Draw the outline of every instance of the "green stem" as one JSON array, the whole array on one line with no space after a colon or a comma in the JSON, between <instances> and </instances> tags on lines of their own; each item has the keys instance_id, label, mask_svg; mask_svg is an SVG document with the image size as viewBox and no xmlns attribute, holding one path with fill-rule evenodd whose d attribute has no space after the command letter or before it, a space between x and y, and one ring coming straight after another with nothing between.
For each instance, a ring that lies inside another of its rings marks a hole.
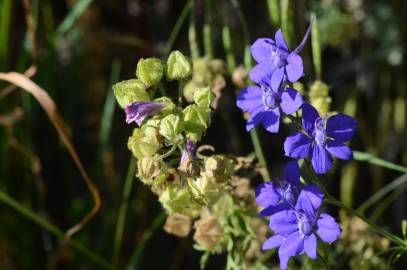
<instances>
[{"instance_id":1,"label":"green stem","mask_svg":"<svg viewBox=\"0 0 407 270\"><path fill-rule=\"evenodd\" d=\"M96 265L97 265L104 269L116 269L112 264L89 249L81 243L73 239L65 237L65 233L57 227L49 222L45 219L30 209L21 204L13 198L4 192L0 190L0 201L6 205L13 209L26 218L30 220L52 234L64 243L70 246L86 257Z\"/></svg>"},{"instance_id":2,"label":"green stem","mask_svg":"<svg viewBox=\"0 0 407 270\"><path fill-rule=\"evenodd\" d=\"M118 218L115 235L114 241L113 258L114 263L117 263L120 253L121 246L122 242L125 223L128 206L129 199L131 191L135 176L134 176L137 164L136 159L133 155L130 160L130 161L124 186L122 195L122 199L119 211Z\"/></svg>"},{"instance_id":3,"label":"green stem","mask_svg":"<svg viewBox=\"0 0 407 270\"><path fill-rule=\"evenodd\" d=\"M393 163L379 158L369 153L362 152L358 151L353 151L354 160L367 162L378 166L397 171L404 173L407 173L407 167L396 164Z\"/></svg>"},{"instance_id":4,"label":"green stem","mask_svg":"<svg viewBox=\"0 0 407 270\"><path fill-rule=\"evenodd\" d=\"M195 22L195 5L194 0L189 0L191 3L190 21L189 25L188 34L189 41L191 54L191 57L194 59L198 58L200 54L199 49L199 45L198 45L196 29Z\"/></svg>"},{"instance_id":5,"label":"green stem","mask_svg":"<svg viewBox=\"0 0 407 270\"><path fill-rule=\"evenodd\" d=\"M170 150L164 154L159 157L162 159L164 159L170 156L176 151L178 144L173 144Z\"/></svg>"},{"instance_id":6,"label":"green stem","mask_svg":"<svg viewBox=\"0 0 407 270\"><path fill-rule=\"evenodd\" d=\"M261 165L264 169L262 176L264 181L267 182L271 180L269 172L267 167L267 163L263 152L258 134L256 128L253 128L250 132L251 137L253 144L256 156L258 159Z\"/></svg>"}]
</instances>

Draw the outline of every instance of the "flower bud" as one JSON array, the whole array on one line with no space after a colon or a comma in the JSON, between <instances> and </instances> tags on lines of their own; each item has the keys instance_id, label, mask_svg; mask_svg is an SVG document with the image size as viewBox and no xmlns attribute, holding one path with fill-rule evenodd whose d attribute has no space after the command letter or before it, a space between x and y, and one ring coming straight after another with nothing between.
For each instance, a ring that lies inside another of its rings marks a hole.
<instances>
[{"instance_id":1,"label":"flower bud","mask_svg":"<svg viewBox=\"0 0 407 270\"><path fill-rule=\"evenodd\" d=\"M172 234L179 237L186 237L190 233L192 224L192 218L188 216L183 214L177 213L173 213L167 217L166 222L163 228L167 233Z\"/></svg>"},{"instance_id":2,"label":"flower bud","mask_svg":"<svg viewBox=\"0 0 407 270\"><path fill-rule=\"evenodd\" d=\"M206 88L202 88L198 89L195 91L193 96L195 104L202 107L209 108L211 104L214 99L214 95L209 87L204 87Z\"/></svg>"},{"instance_id":3,"label":"flower bud","mask_svg":"<svg viewBox=\"0 0 407 270\"><path fill-rule=\"evenodd\" d=\"M138 178L144 183L148 185L152 185L153 184L158 185L160 184L167 178L168 174L168 169L166 164L156 156L152 157L146 157L139 159L137 163L138 171Z\"/></svg>"},{"instance_id":4,"label":"flower bud","mask_svg":"<svg viewBox=\"0 0 407 270\"><path fill-rule=\"evenodd\" d=\"M209 209L207 214L203 214L199 220L195 221L194 225L195 231L193 238L197 243L207 251L211 251L217 246L222 243L224 233L218 221L215 216L209 213Z\"/></svg>"},{"instance_id":5,"label":"flower bud","mask_svg":"<svg viewBox=\"0 0 407 270\"><path fill-rule=\"evenodd\" d=\"M149 95L146 91L147 87L141 80L135 79L131 79L114 84L112 87L115 97L119 105L124 108L132 103L137 102L146 101L150 101Z\"/></svg>"},{"instance_id":6,"label":"flower bud","mask_svg":"<svg viewBox=\"0 0 407 270\"><path fill-rule=\"evenodd\" d=\"M216 155L208 158L205 161L204 167L205 169L204 173L209 177L215 179L215 181L219 183L223 183L231 179L232 173L233 175L234 162L230 159L220 155Z\"/></svg>"},{"instance_id":7,"label":"flower bud","mask_svg":"<svg viewBox=\"0 0 407 270\"><path fill-rule=\"evenodd\" d=\"M149 86L155 85L160 82L161 79L163 75L164 70L164 66L159 58L149 58L145 59L141 58L138 62L137 64L136 75L143 83Z\"/></svg>"},{"instance_id":8,"label":"flower bud","mask_svg":"<svg viewBox=\"0 0 407 270\"><path fill-rule=\"evenodd\" d=\"M208 108L201 107L194 104L188 106L183 110L185 126L186 133L186 137L194 141L199 141L204 131L209 127L211 119L211 110Z\"/></svg>"},{"instance_id":9,"label":"flower bud","mask_svg":"<svg viewBox=\"0 0 407 270\"><path fill-rule=\"evenodd\" d=\"M192 72L192 63L190 59L182 54L180 51L173 51L168 58L167 63L167 68L166 75L169 80L182 80L187 78L191 76Z\"/></svg>"},{"instance_id":10,"label":"flower bud","mask_svg":"<svg viewBox=\"0 0 407 270\"><path fill-rule=\"evenodd\" d=\"M174 114L170 114L163 118L160 123L159 133L163 136L168 140L175 143L177 140L178 135L183 131L184 125L183 119L179 116Z\"/></svg>"},{"instance_id":11,"label":"flower bud","mask_svg":"<svg viewBox=\"0 0 407 270\"><path fill-rule=\"evenodd\" d=\"M151 136L150 137L148 133L146 133L144 128L135 128L131 137L129 137L128 144L128 148L132 151L133 155L139 159L140 159L144 157L150 157L154 155L158 150L160 147L160 143L158 142L156 137Z\"/></svg>"}]
</instances>

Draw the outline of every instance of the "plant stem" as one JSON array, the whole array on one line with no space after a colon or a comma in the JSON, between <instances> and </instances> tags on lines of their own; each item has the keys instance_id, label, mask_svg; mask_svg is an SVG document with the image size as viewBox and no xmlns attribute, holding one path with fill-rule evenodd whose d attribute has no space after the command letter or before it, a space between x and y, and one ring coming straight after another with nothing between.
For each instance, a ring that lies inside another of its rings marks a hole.
<instances>
[{"instance_id":1,"label":"plant stem","mask_svg":"<svg viewBox=\"0 0 407 270\"><path fill-rule=\"evenodd\" d=\"M256 128L253 128L250 132L251 137L253 144L256 156L258 159L261 165L264 169L262 176L264 181L267 182L271 180L269 172L267 167L267 163L263 152L258 134Z\"/></svg>"},{"instance_id":2,"label":"plant stem","mask_svg":"<svg viewBox=\"0 0 407 270\"><path fill-rule=\"evenodd\" d=\"M379 166L389 169L397 171L404 173L407 173L407 167L390 162L379 158L369 153L362 152L358 151L353 151L354 159L358 161L362 161L370 163Z\"/></svg>"},{"instance_id":3,"label":"plant stem","mask_svg":"<svg viewBox=\"0 0 407 270\"><path fill-rule=\"evenodd\" d=\"M71 238L66 238L64 232L30 209L21 204L13 198L1 190L0 191L0 201L6 205L13 209L23 216L35 223L44 229L52 234L64 243L70 246L74 249L81 253L91 261L95 264L99 266L104 269L116 269L112 264L89 249L81 243Z\"/></svg>"},{"instance_id":4,"label":"plant stem","mask_svg":"<svg viewBox=\"0 0 407 270\"><path fill-rule=\"evenodd\" d=\"M121 246L122 242L125 223L128 206L129 199L131 191L135 176L134 175L136 168L137 163L136 159L133 155L130 160L130 161L124 186L122 195L122 199L119 211L116 229L114 241L113 258L113 262L116 264L118 260L120 253Z\"/></svg>"}]
</instances>

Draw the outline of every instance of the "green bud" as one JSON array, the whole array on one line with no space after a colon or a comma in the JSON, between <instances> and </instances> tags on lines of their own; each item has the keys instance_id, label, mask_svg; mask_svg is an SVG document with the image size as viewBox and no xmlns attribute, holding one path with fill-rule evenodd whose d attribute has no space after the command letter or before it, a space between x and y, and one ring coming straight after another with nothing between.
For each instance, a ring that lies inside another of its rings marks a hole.
<instances>
[{"instance_id":1,"label":"green bud","mask_svg":"<svg viewBox=\"0 0 407 270\"><path fill-rule=\"evenodd\" d=\"M166 116L166 115L174 113L177 107L170 98L169 98L165 96L158 98L153 100L153 101L163 103L165 104L165 107L157 114L161 116Z\"/></svg>"},{"instance_id":2,"label":"green bud","mask_svg":"<svg viewBox=\"0 0 407 270\"><path fill-rule=\"evenodd\" d=\"M233 172L234 166L234 162L230 159L220 155L215 155L210 157L205 160L204 168L205 168L204 174L211 178L213 178L216 182L221 183L223 183L231 179Z\"/></svg>"},{"instance_id":3,"label":"green bud","mask_svg":"<svg viewBox=\"0 0 407 270\"><path fill-rule=\"evenodd\" d=\"M184 125L183 119L179 116L174 114L170 114L163 118L160 123L159 133L163 136L170 141L175 142L177 139L177 135L181 133L183 131Z\"/></svg>"},{"instance_id":4,"label":"green bud","mask_svg":"<svg viewBox=\"0 0 407 270\"><path fill-rule=\"evenodd\" d=\"M146 91L147 87L141 80L136 79L132 79L117 83L112 87L117 101L119 105L123 108L130 104L134 102L145 101L150 101L149 95Z\"/></svg>"},{"instance_id":5,"label":"green bud","mask_svg":"<svg viewBox=\"0 0 407 270\"><path fill-rule=\"evenodd\" d=\"M167 63L167 70L166 75L169 80L181 80L190 77L192 73L192 63L190 59L182 54L180 51L173 51L168 58Z\"/></svg>"},{"instance_id":6,"label":"green bud","mask_svg":"<svg viewBox=\"0 0 407 270\"><path fill-rule=\"evenodd\" d=\"M202 175L204 176L198 178L195 183L196 187L199 192L198 194L204 197L204 201L209 205L212 205L218 201L223 192L223 189L221 185L217 183L214 179L209 177L205 175Z\"/></svg>"},{"instance_id":7,"label":"green bud","mask_svg":"<svg viewBox=\"0 0 407 270\"><path fill-rule=\"evenodd\" d=\"M323 115L328 113L330 109L331 98L329 96L329 87L324 83L321 81L317 80L311 85L309 95L310 99L310 103L317 109L319 113Z\"/></svg>"},{"instance_id":8,"label":"green bud","mask_svg":"<svg viewBox=\"0 0 407 270\"><path fill-rule=\"evenodd\" d=\"M158 158L158 155L153 157L146 157L139 159L137 163L138 169L138 175L137 175L142 182L148 185L152 185L153 184L158 185L165 181L168 175L168 168L166 164L162 160Z\"/></svg>"},{"instance_id":9,"label":"green bud","mask_svg":"<svg viewBox=\"0 0 407 270\"><path fill-rule=\"evenodd\" d=\"M187 188L175 187L171 185L168 185L162 193L159 198L159 200L163 206L166 211L170 214L175 212L182 213L183 213L184 208L185 210L191 202L191 196Z\"/></svg>"},{"instance_id":10,"label":"green bud","mask_svg":"<svg viewBox=\"0 0 407 270\"><path fill-rule=\"evenodd\" d=\"M187 106L183 111L186 133L187 137L195 142L200 140L204 131L209 127L211 120L211 110L208 108L197 106L199 105L194 105L196 104Z\"/></svg>"},{"instance_id":11,"label":"green bud","mask_svg":"<svg viewBox=\"0 0 407 270\"><path fill-rule=\"evenodd\" d=\"M138 62L137 64L136 75L143 83L150 86L159 83L162 78L164 70L164 66L159 58L149 58L145 59L141 58Z\"/></svg>"},{"instance_id":12,"label":"green bud","mask_svg":"<svg viewBox=\"0 0 407 270\"><path fill-rule=\"evenodd\" d=\"M194 101L197 105L202 107L209 108L211 104L214 99L214 95L209 87L204 87L206 88L201 88L196 90L194 94Z\"/></svg>"},{"instance_id":13,"label":"green bud","mask_svg":"<svg viewBox=\"0 0 407 270\"><path fill-rule=\"evenodd\" d=\"M151 137L150 134L146 134L145 129L135 128L132 135L129 139L128 142L128 148L132 151L133 155L139 159L140 159L144 157L150 157L154 155L158 150L160 148L160 144L155 136L152 136ZM153 135L152 131L151 134L152 135Z\"/></svg>"}]
</instances>

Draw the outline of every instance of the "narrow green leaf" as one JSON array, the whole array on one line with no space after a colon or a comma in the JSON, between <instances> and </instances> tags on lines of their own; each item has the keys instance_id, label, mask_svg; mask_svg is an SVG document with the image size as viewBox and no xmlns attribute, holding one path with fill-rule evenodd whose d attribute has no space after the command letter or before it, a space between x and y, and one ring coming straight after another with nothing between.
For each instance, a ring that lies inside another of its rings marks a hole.
<instances>
[{"instance_id":1,"label":"narrow green leaf","mask_svg":"<svg viewBox=\"0 0 407 270\"><path fill-rule=\"evenodd\" d=\"M280 1L278 0L267 0L268 10L269 16L273 26L277 29L280 25Z\"/></svg>"},{"instance_id":2,"label":"narrow green leaf","mask_svg":"<svg viewBox=\"0 0 407 270\"><path fill-rule=\"evenodd\" d=\"M311 21L313 22L312 27L311 37L312 47L313 62L317 80L318 79L321 79L321 48L320 44L319 31L317 19L314 13L311 16Z\"/></svg>"}]
</instances>

